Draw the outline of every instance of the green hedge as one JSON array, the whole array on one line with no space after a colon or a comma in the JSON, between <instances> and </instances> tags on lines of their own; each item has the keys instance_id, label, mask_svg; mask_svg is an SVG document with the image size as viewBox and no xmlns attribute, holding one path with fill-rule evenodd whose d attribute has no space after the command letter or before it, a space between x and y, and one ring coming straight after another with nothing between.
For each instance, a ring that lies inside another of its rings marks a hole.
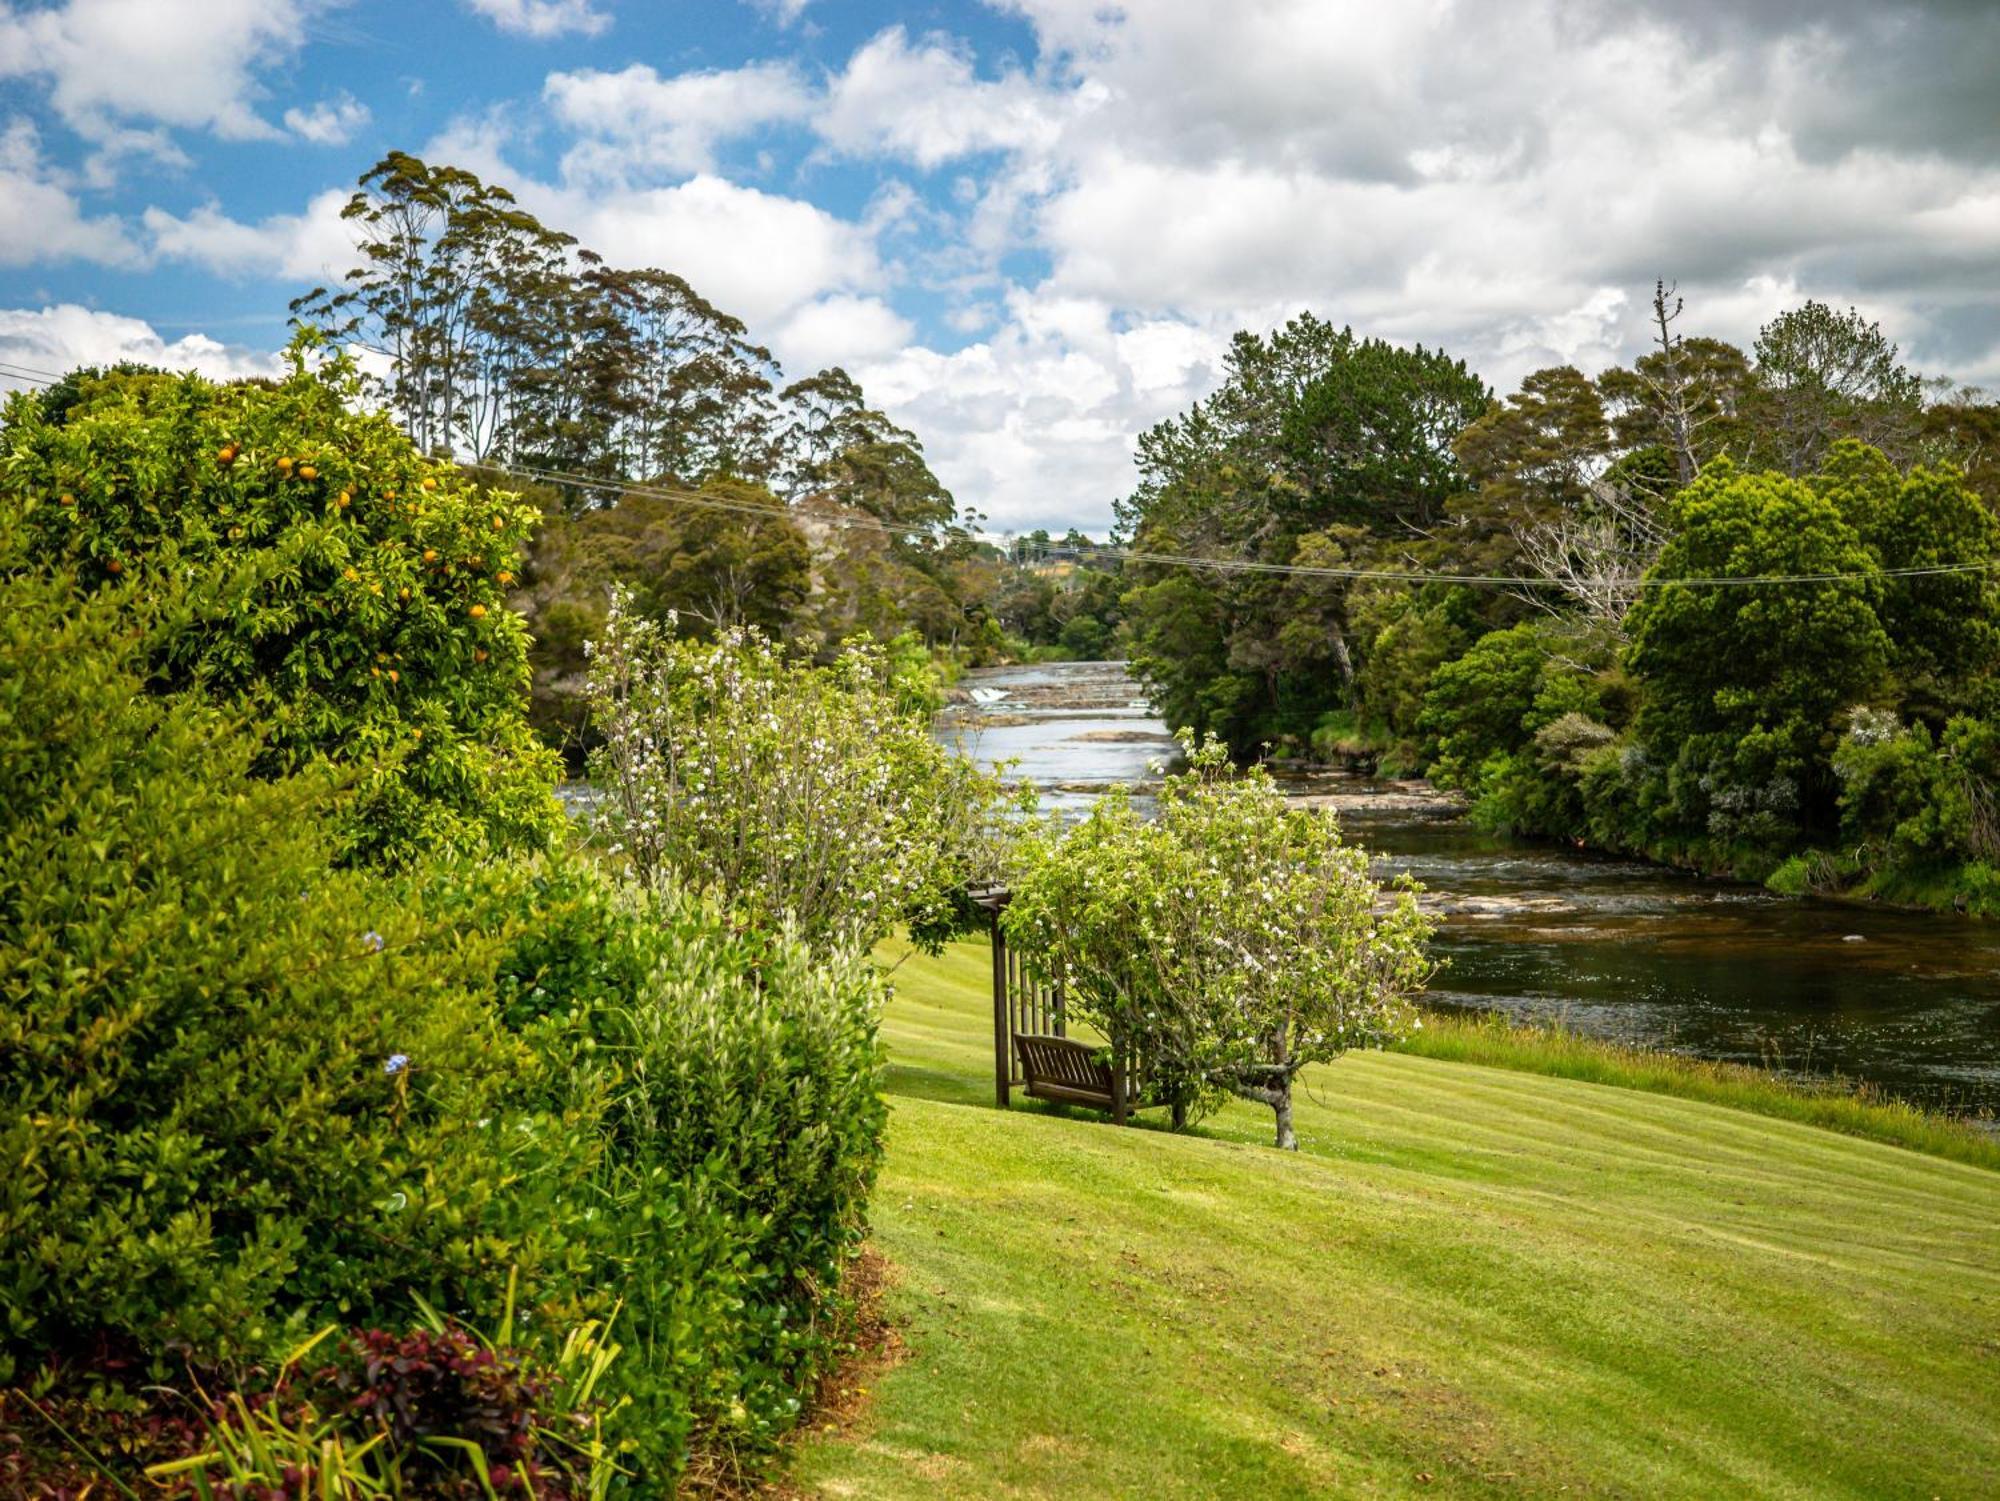
<instances>
[{"instance_id":1,"label":"green hedge","mask_svg":"<svg viewBox=\"0 0 2000 1501\"><path fill-rule=\"evenodd\" d=\"M817 958L798 940L726 922L687 897L639 892L576 862L543 866L523 895L536 919L501 967L502 1012L551 1064L552 1110L601 1122L603 1147L593 1188L601 1213L606 1283L619 1289L627 1354L612 1383L635 1404L618 1428L650 1472L679 1466L692 1435L743 1460L762 1451L797 1418L803 1394L835 1350L840 1277L862 1234L887 1114L879 1094L881 976L861 955Z\"/></svg>"},{"instance_id":2,"label":"green hedge","mask_svg":"<svg viewBox=\"0 0 2000 1501\"><path fill-rule=\"evenodd\" d=\"M262 1356L326 1321L361 1322L406 1304L411 1290L459 1304L485 1302L515 1265L531 1276L562 1260L563 1225L532 1202L537 1186L564 1176L566 1146L520 1110L544 1061L493 1019L483 991L496 946L443 921L436 881L330 869L326 830L341 803L330 776L253 777L262 740L198 697L142 693L147 611L121 589L80 596L68 575L22 571L19 550L0 543L0 994L0 1282L0 1372L110 1336L155 1356L181 1345L214 1361Z\"/></svg>"},{"instance_id":3,"label":"green hedge","mask_svg":"<svg viewBox=\"0 0 2000 1501\"><path fill-rule=\"evenodd\" d=\"M424 1301L478 1329L493 1327L509 1276L519 1279L521 1342L548 1353L582 1320L615 1315L608 1426L635 1494L662 1494L698 1445L746 1464L767 1453L836 1347L839 1277L859 1238L881 1146L879 976L860 955L818 958L791 937L743 927L684 896L639 892L575 858L406 858L394 869L341 863L361 773L315 760L275 768L239 694L162 690L156 664L181 621L214 609L213 576L85 581L33 552L18 518L0 514L0 994L0 1326L0 1386L119 1351L133 1380L241 1379L325 1325L406 1329Z\"/></svg>"}]
</instances>

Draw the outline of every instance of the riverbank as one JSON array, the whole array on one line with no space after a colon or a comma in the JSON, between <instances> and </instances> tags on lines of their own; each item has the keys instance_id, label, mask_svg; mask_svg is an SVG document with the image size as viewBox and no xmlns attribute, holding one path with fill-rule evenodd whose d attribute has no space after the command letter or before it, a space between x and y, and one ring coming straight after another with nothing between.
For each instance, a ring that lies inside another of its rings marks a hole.
<instances>
[{"instance_id":1,"label":"riverbank","mask_svg":"<svg viewBox=\"0 0 2000 1501\"><path fill-rule=\"evenodd\" d=\"M1482 831L1464 816L1464 800L1420 781L1396 780L1281 766L1281 781L1302 801L1337 808L1349 837L1376 854L1379 874L1419 880L1439 924L1433 997L1447 1009L1497 1013L1511 1023L1546 1026L1611 1043L1806 1079L1836 1077L1953 1115L2000 1115L2000 927L1876 902L1798 900L1754 886L1577 848L1567 841L1518 839ZM1079 818L1110 785L1128 785L1143 807L1174 742L1117 663L968 671L958 688L966 700L939 730L988 765L1006 761L1045 790L1045 807Z\"/></svg>"},{"instance_id":2,"label":"riverbank","mask_svg":"<svg viewBox=\"0 0 2000 1501\"><path fill-rule=\"evenodd\" d=\"M1415 1056L1537 1074L1692 1100L1830 1130L2000 1172L2000 1137L1967 1119L1942 1115L1884 1095L1864 1083L1809 1079L1605 1041L1552 1025L1523 1025L1493 1014L1459 1015L1429 1010L1422 1031L1396 1046L1394 1051Z\"/></svg>"},{"instance_id":3,"label":"riverbank","mask_svg":"<svg viewBox=\"0 0 2000 1501\"><path fill-rule=\"evenodd\" d=\"M863 1411L796 1452L794 1488L825 1497L1344 1495L1932 1496L1982 1494L2000 1462L2000 1246L2000 1173L1689 1099L1413 1054L1353 1055L1307 1076L1298 1155L1268 1148L1269 1112L1231 1106L1188 1137L991 1106L990 974L983 944L904 961L885 1023L893 1120L875 1207L875 1244L894 1267L887 1307L901 1334L903 1359L868 1378Z\"/></svg>"},{"instance_id":4,"label":"riverbank","mask_svg":"<svg viewBox=\"0 0 2000 1501\"><path fill-rule=\"evenodd\" d=\"M1272 762L1275 773L1296 783L1342 778L1389 781L1415 796L1451 804L1474 825L1498 836L1583 851L1615 859L1640 860L1707 881L1725 881L1781 896L1863 907L1987 919L2000 918L2000 869L1978 862L1917 867L1863 864L1851 855L1808 849L1779 860L1765 854L1746 855L1700 843L1631 847L1593 842L1584 832L1519 831L1481 815L1480 806L1458 789L1441 786L1424 776L1385 776L1380 770L1380 747L1349 740L1334 747L1325 761L1289 759Z\"/></svg>"}]
</instances>

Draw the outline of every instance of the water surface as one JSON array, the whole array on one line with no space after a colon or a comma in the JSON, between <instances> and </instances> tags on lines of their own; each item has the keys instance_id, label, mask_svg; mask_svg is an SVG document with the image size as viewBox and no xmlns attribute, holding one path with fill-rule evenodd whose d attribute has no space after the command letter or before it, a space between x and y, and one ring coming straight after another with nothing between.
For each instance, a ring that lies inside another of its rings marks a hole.
<instances>
[{"instance_id":1,"label":"water surface","mask_svg":"<svg viewBox=\"0 0 2000 1501\"><path fill-rule=\"evenodd\" d=\"M1435 951L1445 965L1430 989L1433 1002L1567 1024L1592 1035L1802 1073L1837 1073L1930 1105L1972 1113L2000 1114L2000 925L1871 907L1802 901L1549 844L1490 837L1468 826L1457 807L1420 786L1318 774L1287 779L1294 796L1335 806L1350 837L1376 851L1381 873L1415 875L1441 921ZM948 712L939 731L983 763L1016 761L1015 774L1033 779L1050 805L1075 816L1109 784L1150 785L1174 744L1116 664L1054 664L970 673L963 687L998 690Z\"/></svg>"}]
</instances>

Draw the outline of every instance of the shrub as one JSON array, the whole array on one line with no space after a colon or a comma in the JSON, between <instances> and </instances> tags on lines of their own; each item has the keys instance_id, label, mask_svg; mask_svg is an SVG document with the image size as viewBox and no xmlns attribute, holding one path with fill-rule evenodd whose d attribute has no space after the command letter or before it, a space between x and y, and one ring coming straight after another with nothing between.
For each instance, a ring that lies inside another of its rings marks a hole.
<instances>
[{"instance_id":1,"label":"shrub","mask_svg":"<svg viewBox=\"0 0 2000 1501\"><path fill-rule=\"evenodd\" d=\"M798 939L726 922L689 896L622 887L579 863L554 863L536 874L532 899L538 918L500 967L500 999L506 1016L551 1062L552 1107L601 1120L604 1144L595 1185L603 1287L618 1289L627 1349L611 1381L633 1404L619 1421L641 1474L676 1473L694 1436L738 1459L762 1452L797 1419L801 1395L831 1355L840 1276L863 1231L866 1200L879 1161L885 1110L878 1095L880 974L852 952L819 960Z\"/></svg>"},{"instance_id":2,"label":"shrub","mask_svg":"<svg viewBox=\"0 0 2000 1501\"><path fill-rule=\"evenodd\" d=\"M354 1330L319 1367L305 1372L289 1361L271 1390L210 1398L212 1421L198 1452L146 1469L174 1495L208 1497L279 1497L335 1501L365 1501L373 1497L423 1498L427 1501L489 1501L496 1495L560 1501L604 1494L613 1469L602 1435L595 1386L617 1351L594 1324L578 1330L551 1367L530 1351L493 1345L460 1328L440 1325L399 1334L377 1329Z\"/></svg>"},{"instance_id":3,"label":"shrub","mask_svg":"<svg viewBox=\"0 0 2000 1501\"><path fill-rule=\"evenodd\" d=\"M384 414L356 409L354 373L340 359L315 372L301 343L283 383L218 385L194 376L123 375L82 383L58 406L17 395L0 418L0 512L16 519L36 559L69 568L88 591L124 584L119 597L184 601L151 637L146 679L165 692L195 688L254 717L264 733L255 769L275 777L327 756L358 771L358 795L342 818L348 854L399 859L456 848L539 846L561 825L550 791L555 765L525 724L526 632L501 599L536 514L510 496L479 490L452 468L425 460Z\"/></svg>"},{"instance_id":4,"label":"shrub","mask_svg":"<svg viewBox=\"0 0 2000 1501\"><path fill-rule=\"evenodd\" d=\"M753 632L730 632L714 643L695 642L616 605L595 654L591 687L593 715L605 741L592 764L611 797L620 847L647 882L675 880L712 893L731 910L767 928L789 920L800 938L821 953L848 944L867 950L900 923L920 942L939 942L970 919L964 888L995 862L996 782L932 739L926 719L908 711L907 691L878 647L855 642L828 668L789 661L779 647Z\"/></svg>"},{"instance_id":5,"label":"shrub","mask_svg":"<svg viewBox=\"0 0 2000 1501\"><path fill-rule=\"evenodd\" d=\"M1895 863L1907 865L1988 859L2000 853L2000 731L1987 721L1961 716L1948 721L1939 740L1921 723L1904 726L1892 714L1865 708L1852 712L1831 760L1840 784L1841 829L1844 839L1856 845L1881 845Z\"/></svg>"},{"instance_id":6,"label":"shrub","mask_svg":"<svg viewBox=\"0 0 2000 1501\"><path fill-rule=\"evenodd\" d=\"M548 1355L503 1342L489 1342L428 1312L425 1325L402 1333L360 1328L336 1340L324 1329L274 1368L251 1366L230 1374L185 1364L165 1379L137 1381L129 1362L103 1359L37 1391L0 1392L0 1495L79 1501L145 1478L148 1493L182 1497L359 1501L390 1497L477 1501L497 1495L554 1501L606 1495L616 1469L603 1435L602 1380L619 1352L607 1328L593 1321L572 1329Z\"/></svg>"},{"instance_id":7,"label":"shrub","mask_svg":"<svg viewBox=\"0 0 2000 1501\"><path fill-rule=\"evenodd\" d=\"M0 1382L24 1363L86 1351L107 1336L152 1356L181 1345L217 1360L258 1357L326 1321L405 1313L409 1288L451 1304L480 1302L516 1264L530 1283L563 1255L562 1217L535 1197L569 1170L563 1142L514 1105L536 1066L530 1051L491 1022L484 992L493 946L439 925L440 882L425 869L398 876L329 869L325 829L345 805L325 773L254 777L265 744L198 696L142 692L157 635L139 582L78 594L68 575L27 571L17 536L0 523L0 994L0 1249Z\"/></svg>"}]
</instances>

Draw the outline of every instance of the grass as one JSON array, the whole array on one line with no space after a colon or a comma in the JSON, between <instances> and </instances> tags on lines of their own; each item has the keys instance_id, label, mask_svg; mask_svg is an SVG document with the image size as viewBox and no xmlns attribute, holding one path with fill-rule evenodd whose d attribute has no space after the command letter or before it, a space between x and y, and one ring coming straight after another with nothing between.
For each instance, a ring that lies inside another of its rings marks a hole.
<instances>
[{"instance_id":1,"label":"grass","mask_svg":"<svg viewBox=\"0 0 2000 1501\"><path fill-rule=\"evenodd\" d=\"M1962 1121L1840 1081L1807 1083L1741 1065L1702 1060L1591 1038L1557 1026L1525 1026L1499 1017L1430 1013L1422 1030L1397 1047L1397 1053L1548 1075L1695 1100L1820 1127L2000 1171L2000 1140Z\"/></svg>"},{"instance_id":2,"label":"grass","mask_svg":"<svg viewBox=\"0 0 2000 1501\"><path fill-rule=\"evenodd\" d=\"M991 1105L990 1003L983 945L904 962L887 1024L893 1111L888 1158L875 1202L876 1244L897 1270L889 1299L908 1357L875 1377L865 1410L849 1426L801 1442L790 1482L808 1495L878 1498L1253 1495L1971 1496L1993 1494L2000 1460L2000 1173L1671 1094L1411 1053L1355 1055L1315 1073L1299 1112L1300 1154L1269 1149L1270 1112L1233 1107L1185 1137Z\"/></svg>"}]
</instances>

